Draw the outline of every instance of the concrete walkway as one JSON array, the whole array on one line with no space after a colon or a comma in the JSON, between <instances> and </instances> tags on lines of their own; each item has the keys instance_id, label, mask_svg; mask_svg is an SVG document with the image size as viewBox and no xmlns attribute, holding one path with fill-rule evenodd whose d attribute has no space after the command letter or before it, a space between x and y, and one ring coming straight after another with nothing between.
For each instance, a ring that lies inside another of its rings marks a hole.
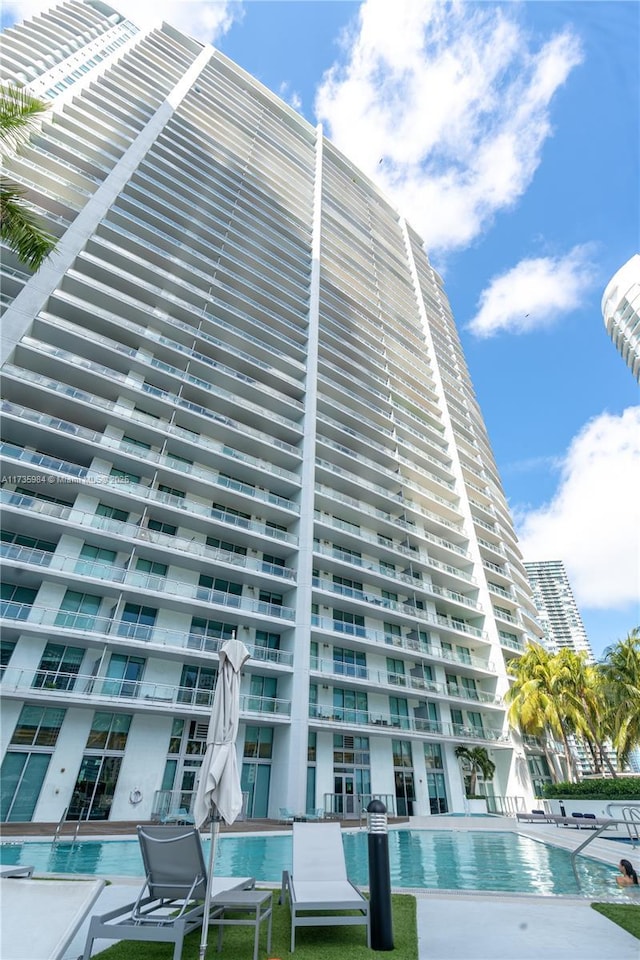
<instances>
[{"instance_id":1,"label":"concrete walkway","mask_svg":"<svg viewBox=\"0 0 640 960\"><path fill-rule=\"evenodd\" d=\"M640 960L640 941L591 908L589 902L559 898L480 898L463 895L437 896L417 899L419 960L571 960Z\"/></svg>"}]
</instances>

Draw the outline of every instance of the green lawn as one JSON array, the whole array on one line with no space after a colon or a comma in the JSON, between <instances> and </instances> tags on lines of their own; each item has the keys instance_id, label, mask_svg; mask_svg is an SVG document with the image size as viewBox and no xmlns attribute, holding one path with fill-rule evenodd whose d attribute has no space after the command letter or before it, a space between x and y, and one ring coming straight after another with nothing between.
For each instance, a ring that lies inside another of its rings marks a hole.
<instances>
[{"instance_id":1,"label":"green lawn","mask_svg":"<svg viewBox=\"0 0 640 960\"><path fill-rule=\"evenodd\" d=\"M297 928L295 953L290 955L290 917L288 905L280 907L277 902L278 891L274 891L272 942L270 953L266 954L266 922L261 927L259 960L267 958L284 960L328 960L368 960L393 956L393 960L418 960L418 953L415 897L408 895L392 895L394 952L369 950L366 945L366 935L364 926L333 926ZM253 927L224 927L222 953L217 953L217 927L211 926L206 960L214 960L218 956L235 960L253 960ZM172 960L174 944L167 944L121 941L99 955L100 960ZM185 941L181 960L197 960L201 931L194 931Z\"/></svg>"},{"instance_id":2,"label":"green lawn","mask_svg":"<svg viewBox=\"0 0 640 960\"><path fill-rule=\"evenodd\" d=\"M605 916L640 940L640 905L625 904L603 903L591 903L593 909Z\"/></svg>"}]
</instances>

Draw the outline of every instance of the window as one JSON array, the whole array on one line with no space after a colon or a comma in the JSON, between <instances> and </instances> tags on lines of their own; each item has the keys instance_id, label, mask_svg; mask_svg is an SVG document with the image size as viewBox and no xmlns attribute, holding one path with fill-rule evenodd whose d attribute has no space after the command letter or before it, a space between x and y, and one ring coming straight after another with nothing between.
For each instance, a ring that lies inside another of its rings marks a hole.
<instances>
[{"instance_id":1,"label":"window","mask_svg":"<svg viewBox=\"0 0 640 960\"><path fill-rule=\"evenodd\" d=\"M86 745L87 749L98 749L121 752L125 750L128 735L131 723L132 716L127 714L95 712L91 728Z\"/></svg>"},{"instance_id":2,"label":"window","mask_svg":"<svg viewBox=\"0 0 640 960\"><path fill-rule=\"evenodd\" d=\"M440 744L434 743L425 743L423 745L425 761L425 768L443 770L442 748Z\"/></svg>"},{"instance_id":3,"label":"window","mask_svg":"<svg viewBox=\"0 0 640 960\"><path fill-rule=\"evenodd\" d=\"M132 445L147 450L151 450L151 445L136 439L125 434L122 438L122 442L126 444Z\"/></svg>"},{"instance_id":4,"label":"window","mask_svg":"<svg viewBox=\"0 0 640 960\"><path fill-rule=\"evenodd\" d=\"M245 513L233 508L220 504L212 503L211 511L214 518L224 520L228 517L238 518L239 520L250 521L251 519L251 514ZM244 523L239 526L246 526L249 524Z\"/></svg>"},{"instance_id":5,"label":"window","mask_svg":"<svg viewBox=\"0 0 640 960\"><path fill-rule=\"evenodd\" d=\"M259 602L266 603L276 606L282 606L283 602L283 595L279 593L274 592L261 589L259 592Z\"/></svg>"},{"instance_id":6,"label":"window","mask_svg":"<svg viewBox=\"0 0 640 960\"><path fill-rule=\"evenodd\" d=\"M54 552L56 548L56 543L51 541L32 537L16 533L10 531L2 530L0 533L0 539L3 543L10 544L17 546L23 546L46 552ZM7 554L5 551L4 556L16 554Z\"/></svg>"},{"instance_id":7,"label":"window","mask_svg":"<svg viewBox=\"0 0 640 960\"><path fill-rule=\"evenodd\" d=\"M24 706L22 710L11 740L11 745L48 746L55 746L66 711L62 709L44 708L32 706Z\"/></svg>"},{"instance_id":8,"label":"window","mask_svg":"<svg viewBox=\"0 0 640 960\"><path fill-rule=\"evenodd\" d=\"M135 571L143 576L136 578L136 582L140 582L150 589L161 589L163 586L163 580L166 576L168 569L167 565L140 557L136 561Z\"/></svg>"},{"instance_id":9,"label":"window","mask_svg":"<svg viewBox=\"0 0 640 960\"><path fill-rule=\"evenodd\" d=\"M95 515L120 522L128 522L129 514L128 512L101 502L96 509Z\"/></svg>"},{"instance_id":10,"label":"window","mask_svg":"<svg viewBox=\"0 0 640 960\"><path fill-rule=\"evenodd\" d=\"M363 615L357 615L347 611L343 611L333 608L333 627L334 631L347 633L359 636L365 636L365 621Z\"/></svg>"},{"instance_id":11,"label":"window","mask_svg":"<svg viewBox=\"0 0 640 960\"><path fill-rule=\"evenodd\" d=\"M387 672L387 679L389 683L395 685L406 686L405 668L404 661L388 657L386 658Z\"/></svg>"},{"instance_id":12,"label":"window","mask_svg":"<svg viewBox=\"0 0 640 960\"><path fill-rule=\"evenodd\" d=\"M47 643L32 685L36 687L40 687L67 690L73 689L84 655L84 649L55 643Z\"/></svg>"},{"instance_id":13,"label":"window","mask_svg":"<svg viewBox=\"0 0 640 960\"><path fill-rule=\"evenodd\" d=\"M206 541L206 546L242 556L246 556L247 552L247 548L216 537L207 536Z\"/></svg>"},{"instance_id":14,"label":"window","mask_svg":"<svg viewBox=\"0 0 640 960\"><path fill-rule=\"evenodd\" d=\"M346 578L335 575L333 577L333 582L334 592L338 593L344 596L357 596L362 594L363 590L363 583L347 578Z\"/></svg>"},{"instance_id":15,"label":"window","mask_svg":"<svg viewBox=\"0 0 640 960\"><path fill-rule=\"evenodd\" d=\"M218 473L218 484L233 490L251 495L255 494L255 486L241 481L231 476L224 473Z\"/></svg>"},{"instance_id":16,"label":"window","mask_svg":"<svg viewBox=\"0 0 640 960\"><path fill-rule=\"evenodd\" d=\"M186 495L185 491L163 484L158 484L158 491L164 494L181 500L185 499Z\"/></svg>"},{"instance_id":17,"label":"window","mask_svg":"<svg viewBox=\"0 0 640 960\"><path fill-rule=\"evenodd\" d=\"M178 697L178 702L198 705L211 706L217 674L217 670L211 668L199 667L192 665L183 666Z\"/></svg>"},{"instance_id":18,"label":"window","mask_svg":"<svg viewBox=\"0 0 640 960\"><path fill-rule=\"evenodd\" d=\"M213 620L194 617L192 620L188 642L189 647L202 650L217 651L224 640L231 639L237 630L236 625Z\"/></svg>"},{"instance_id":19,"label":"window","mask_svg":"<svg viewBox=\"0 0 640 960\"><path fill-rule=\"evenodd\" d=\"M0 642L0 678L4 675L5 670L9 663L13 652L18 642L14 640L8 640L2 639Z\"/></svg>"},{"instance_id":20,"label":"window","mask_svg":"<svg viewBox=\"0 0 640 960\"><path fill-rule=\"evenodd\" d=\"M259 647L277 650L280 649L281 634L257 630L256 629L255 638L255 645Z\"/></svg>"},{"instance_id":21,"label":"window","mask_svg":"<svg viewBox=\"0 0 640 960\"><path fill-rule=\"evenodd\" d=\"M394 767L406 767L413 768L411 745L410 741L394 740L392 742L392 747L393 763Z\"/></svg>"},{"instance_id":22,"label":"window","mask_svg":"<svg viewBox=\"0 0 640 960\"><path fill-rule=\"evenodd\" d=\"M382 590L381 595L384 600L390 601L396 603L398 602L398 593L392 592L386 590Z\"/></svg>"},{"instance_id":23,"label":"window","mask_svg":"<svg viewBox=\"0 0 640 960\"><path fill-rule=\"evenodd\" d=\"M334 646L333 655L333 669L336 674L362 678L367 678L366 659L365 653L345 649Z\"/></svg>"},{"instance_id":24,"label":"window","mask_svg":"<svg viewBox=\"0 0 640 960\"><path fill-rule=\"evenodd\" d=\"M4 582L0 586L0 616L8 619L23 620L27 619L36 596L37 590Z\"/></svg>"},{"instance_id":25,"label":"window","mask_svg":"<svg viewBox=\"0 0 640 960\"><path fill-rule=\"evenodd\" d=\"M157 610L154 608L127 603L124 608L120 622L118 626L118 635L142 640L150 640L157 613Z\"/></svg>"},{"instance_id":26,"label":"window","mask_svg":"<svg viewBox=\"0 0 640 960\"><path fill-rule=\"evenodd\" d=\"M409 729L410 725L409 720L408 704L406 698L389 697L389 706L391 726L401 727L403 729Z\"/></svg>"},{"instance_id":27,"label":"window","mask_svg":"<svg viewBox=\"0 0 640 960\"><path fill-rule=\"evenodd\" d=\"M262 560L262 567L263 571L278 576L283 576L284 574L285 560L276 556L264 553Z\"/></svg>"},{"instance_id":28,"label":"window","mask_svg":"<svg viewBox=\"0 0 640 960\"><path fill-rule=\"evenodd\" d=\"M147 525L149 530L159 532L169 536L175 536L177 532L177 526L154 519L149 519Z\"/></svg>"},{"instance_id":29,"label":"window","mask_svg":"<svg viewBox=\"0 0 640 960\"><path fill-rule=\"evenodd\" d=\"M82 548L75 566L75 572L82 575L94 577L99 579L105 577L108 579L113 579L113 571L109 569L116 563L117 555L115 551L104 549L85 543Z\"/></svg>"},{"instance_id":30,"label":"window","mask_svg":"<svg viewBox=\"0 0 640 960\"><path fill-rule=\"evenodd\" d=\"M385 622L384 621L383 626L385 637L385 641L387 644L401 646L401 627L397 624Z\"/></svg>"},{"instance_id":31,"label":"window","mask_svg":"<svg viewBox=\"0 0 640 960\"><path fill-rule=\"evenodd\" d=\"M134 484L140 484L141 480L141 477L113 467L110 472L110 477L120 480L125 484L129 483Z\"/></svg>"},{"instance_id":32,"label":"window","mask_svg":"<svg viewBox=\"0 0 640 960\"><path fill-rule=\"evenodd\" d=\"M270 677L252 676L250 683L250 692L248 704L248 709L261 712L275 712L276 707L277 685L277 679Z\"/></svg>"},{"instance_id":33,"label":"window","mask_svg":"<svg viewBox=\"0 0 640 960\"><path fill-rule=\"evenodd\" d=\"M102 601L100 596L93 595L67 590L63 599L55 621L55 625L81 630L95 630L95 620Z\"/></svg>"},{"instance_id":34,"label":"window","mask_svg":"<svg viewBox=\"0 0 640 960\"><path fill-rule=\"evenodd\" d=\"M382 560L381 559L379 564L381 572L393 575L396 570L395 564Z\"/></svg>"},{"instance_id":35,"label":"window","mask_svg":"<svg viewBox=\"0 0 640 960\"><path fill-rule=\"evenodd\" d=\"M346 559L352 562L361 562L361 554L359 551L355 551L349 548L340 546L334 543L333 546L334 555L338 558L342 559Z\"/></svg>"},{"instance_id":36,"label":"window","mask_svg":"<svg viewBox=\"0 0 640 960\"><path fill-rule=\"evenodd\" d=\"M369 719L368 714L368 700L367 693L363 691L343 690L334 688L333 693L333 703L335 719L351 723L367 723Z\"/></svg>"},{"instance_id":37,"label":"window","mask_svg":"<svg viewBox=\"0 0 640 960\"><path fill-rule=\"evenodd\" d=\"M145 662L143 658L117 654L112 654L110 660L106 675L107 679L102 683L102 694L107 696L126 697L134 697L138 695L139 691L138 681L142 678Z\"/></svg>"},{"instance_id":38,"label":"window","mask_svg":"<svg viewBox=\"0 0 640 960\"><path fill-rule=\"evenodd\" d=\"M201 574L199 578L199 583L197 593L197 598L214 602L226 603L231 606L239 606L240 602L239 598L242 593L242 584L234 582L221 578L216 578L206 575ZM227 596L220 596L222 594Z\"/></svg>"}]
</instances>

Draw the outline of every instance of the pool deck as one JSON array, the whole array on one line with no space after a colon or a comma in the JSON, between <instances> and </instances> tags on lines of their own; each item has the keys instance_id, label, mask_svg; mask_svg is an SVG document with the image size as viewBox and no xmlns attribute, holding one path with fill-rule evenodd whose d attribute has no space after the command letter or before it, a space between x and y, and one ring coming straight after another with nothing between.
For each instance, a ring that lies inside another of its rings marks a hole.
<instances>
[{"instance_id":1,"label":"pool deck","mask_svg":"<svg viewBox=\"0 0 640 960\"><path fill-rule=\"evenodd\" d=\"M565 960L568 956L581 960L640 960L640 941L592 909L589 900L567 897L543 897L496 893L481 894L452 891L404 890L416 895L419 950L419 960ZM392 823L395 829L410 829L466 831L471 830L510 830L572 851L587 838L588 830L537 823L533 824L517 823L512 818L490 817L455 817L437 816ZM103 892L94 912L103 912L135 899L140 885L138 880L116 878ZM640 850L598 838L587 847L588 856L614 867L623 855L640 860ZM65 954L64 960L76 960L83 950L87 925L78 932ZM287 827L269 822L236 825L248 832L279 832ZM107 830L103 824L101 830L91 831L92 839L132 836L132 832ZM620 900L620 891L614 887L602 891L601 901ZM640 890L628 890L624 895L640 909ZM94 955L111 944L99 941L94 944ZM354 822L344 822L344 828L359 829ZM18 839L17 831L10 839Z\"/></svg>"}]
</instances>

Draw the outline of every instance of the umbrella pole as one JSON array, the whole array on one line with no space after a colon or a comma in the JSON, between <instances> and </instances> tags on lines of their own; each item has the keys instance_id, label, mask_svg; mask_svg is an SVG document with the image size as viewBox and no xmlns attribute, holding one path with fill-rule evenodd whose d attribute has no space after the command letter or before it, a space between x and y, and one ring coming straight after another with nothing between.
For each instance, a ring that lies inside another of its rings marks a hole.
<instances>
[{"instance_id":1,"label":"umbrella pole","mask_svg":"<svg viewBox=\"0 0 640 960\"><path fill-rule=\"evenodd\" d=\"M211 826L211 839L205 898L201 939L199 951L199 960L204 960L207 947L213 876L213 869L215 854L215 849L219 827L218 815L216 810L215 817L212 813Z\"/></svg>"}]
</instances>

